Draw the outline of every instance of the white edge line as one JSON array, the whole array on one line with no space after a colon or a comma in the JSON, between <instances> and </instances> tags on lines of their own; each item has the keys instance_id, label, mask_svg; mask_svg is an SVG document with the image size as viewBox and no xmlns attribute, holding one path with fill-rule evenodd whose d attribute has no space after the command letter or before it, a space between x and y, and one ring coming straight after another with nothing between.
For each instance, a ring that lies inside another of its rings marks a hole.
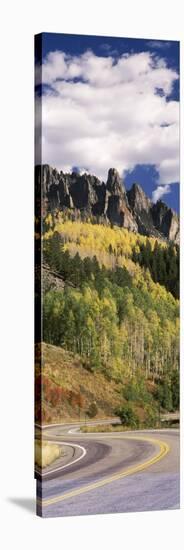
<instances>
[{"instance_id":1,"label":"white edge line","mask_svg":"<svg viewBox=\"0 0 184 550\"><path fill-rule=\"evenodd\" d=\"M67 464L57 468L53 470L49 470L48 472L42 473L35 469L35 472L39 474L43 477L51 474L66 468L72 465L82 459L86 455L87 451L85 448L79 445L72 443L73 444L69 443L61 442L51 440L50 442L48 439L48 443L52 443L63 446L63 445L68 446L76 447L81 449L82 451L82 452L81 456L71 462Z\"/></svg>"},{"instance_id":2,"label":"white edge line","mask_svg":"<svg viewBox=\"0 0 184 550\"><path fill-rule=\"evenodd\" d=\"M154 432L166 432L164 431L171 432L179 432L181 428L151 428L145 429L134 430L130 430L119 432L92 432L86 433L81 432L82 435L87 435L87 436L91 434L98 435L104 435L108 433L135 433ZM72 423L65 424L63 423L53 424L41 425L36 423L35 426L36 427L43 429L55 427L60 427L71 426ZM80 426L76 421L77 427L80 431ZM66 433L72 433L74 432L70 430ZM91 426L92 425L96 425L88 423L87 425ZM71 430L76 429L77 428L71 428L73 429ZM98 422L101 423L101 421Z\"/></svg>"},{"instance_id":3,"label":"white edge line","mask_svg":"<svg viewBox=\"0 0 184 550\"><path fill-rule=\"evenodd\" d=\"M60 422L56 424L38 424L38 422L35 423L35 427L38 428L44 429L47 428L53 428L56 426L71 426L76 424L77 427L79 424L76 419L76 422ZM90 425L102 424L103 421L105 424L109 424L114 421L115 421L115 418L110 419L110 418L107 420L103 418L102 419L91 421L86 424L92 426ZM80 424L84 423L85 421L85 419L83 423L81 420Z\"/></svg>"}]
</instances>

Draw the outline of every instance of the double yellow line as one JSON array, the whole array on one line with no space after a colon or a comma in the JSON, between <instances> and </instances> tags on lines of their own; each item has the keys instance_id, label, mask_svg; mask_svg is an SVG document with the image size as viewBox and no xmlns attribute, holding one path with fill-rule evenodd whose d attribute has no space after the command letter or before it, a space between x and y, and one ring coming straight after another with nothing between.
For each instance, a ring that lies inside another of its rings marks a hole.
<instances>
[{"instance_id":1,"label":"double yellow line","mask_svg":"<svg viewBox=\"0 0 184 550\"><path fill-rule=\"evenodd\" d=\"M104 486L108 484L123 478L130 475L134 474L143 470L154 464L164 458L170 449L169 445L165 442L147 437L139 437L133 436L128 437L124 436L123 439L126 439L149 442L159 447L159 452L150 459L145 462L129 468L127 470L121 471L109 477L90 484L85 486L81 488L75 489L69 492L47 499L38 499L36 503L42 507L46 507L80 495Z\"/></svg>"}]
</instances>

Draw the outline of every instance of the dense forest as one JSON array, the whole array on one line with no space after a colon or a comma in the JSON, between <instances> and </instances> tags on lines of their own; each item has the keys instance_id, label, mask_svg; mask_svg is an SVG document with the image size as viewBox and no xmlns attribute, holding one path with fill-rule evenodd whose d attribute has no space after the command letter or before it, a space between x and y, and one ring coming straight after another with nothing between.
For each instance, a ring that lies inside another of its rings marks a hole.
<instances>
[{"instance_id":1,"label":"dense forest","mask_svg":"<svg viewBox=\"0 0 184 550\"><path fill-rule=\"evenodd\" d=\"M171 292L175 297L179 299L179 246L174 244L173 242L170 242L167 247L162 247L156 239L153 251L149 240L148 238L145 245L143 242L140 246L140 250L136 252L136 248L133 249L132 258L134 262L138 262L142 266L149 269L154 282L157 282L165 286L167 290Z\"/></svg>"},{"instance_id":2,"label":"dense forest","mask_svg":"<svg viewBox=\"0 0 184 550\"><path fill-rule=\"evenodd\" d=\"M124 398L130 403L151 402L154 410L160 408L171 411L178 409L179 403L179 290L178 286L179 272L179 251L176 245L164 243L129 232L125 229L115 228L78 221L72 221L61 215L59 219L54 219L49 215L44 223L43 246L43 265L52 273L63 281L63 288L58 289L53 283L47 280L43 290L43 336L45 342L62 348L80 356L85 367L90 373L101 372L108 379L122 384L124 388Z\"/></svg>"}]
</instances>

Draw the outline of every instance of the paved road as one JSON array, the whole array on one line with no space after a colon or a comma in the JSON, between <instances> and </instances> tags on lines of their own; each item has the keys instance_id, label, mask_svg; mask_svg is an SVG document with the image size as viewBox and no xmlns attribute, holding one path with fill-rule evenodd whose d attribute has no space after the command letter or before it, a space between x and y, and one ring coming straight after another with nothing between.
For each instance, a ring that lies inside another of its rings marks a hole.
<instances>
[{"instance_id":1,"label":"paved road","mask_svg":"<svg viewBox=\"0 0 184 550\"><path fill-rule=\"evenodd\" d=\"M53 463L51 467L45 470L41 481L41 476L37 473L38 514L44 517L65 516L151 510L174 509L179 508L179 430L150 430L135 432L115 432L103 434L83 434L79 432L80 425L57 425L44 428L43 435L45 439L63 444L69 444L75 450L70 456L68 464ZM40 498L42 494L43 507Z\"/></svg>"}]
</instances>

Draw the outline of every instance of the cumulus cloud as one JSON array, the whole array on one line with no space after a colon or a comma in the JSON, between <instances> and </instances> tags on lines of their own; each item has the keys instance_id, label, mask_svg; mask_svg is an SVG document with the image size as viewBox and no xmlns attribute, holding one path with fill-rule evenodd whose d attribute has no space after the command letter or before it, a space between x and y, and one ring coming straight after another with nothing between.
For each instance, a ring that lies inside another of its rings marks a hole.
<instances>
[{"instance_id":1,"label":"cumulus cloud","mask_svg":"<svg viewBox=\"0 0 184 550\"><path fill-rule=\"evenodd\" d=\"M168 183L167 185L159 186L155 189L152 196L153 202L157 202L163 195L170 193L171 189L170 190L170 186Z\"/></svg>"},{"instance_id":2,"label":"cumulus cloud","mask_svg":"<svg viewBox=\"0 0 184 550\"><path fill-rule=\"evenodd\" d=\"M132 170L136 164L151 164L155 166L159 174L158 184L161 190L156 193L168 192L168 184L179 181L179 102L168 99L172 91L174 81L178 79L178 74L173 69L167 67L166 62L160 57L155 57L149 51L131 54L125 54L116 59L112 54L105 57L96 55L88 49L84 54L77 56L72 56L60 51L50 52L45 59L42 66L42 81L45 86L42 101L42 143L43 161L65 171L70 171L72 166L85 167L105 181L109 167L116 167L122 175L125 170ZM39 66L37 72L37 82L39 85L40 73Z\"/></svg>"}]
</instances>

